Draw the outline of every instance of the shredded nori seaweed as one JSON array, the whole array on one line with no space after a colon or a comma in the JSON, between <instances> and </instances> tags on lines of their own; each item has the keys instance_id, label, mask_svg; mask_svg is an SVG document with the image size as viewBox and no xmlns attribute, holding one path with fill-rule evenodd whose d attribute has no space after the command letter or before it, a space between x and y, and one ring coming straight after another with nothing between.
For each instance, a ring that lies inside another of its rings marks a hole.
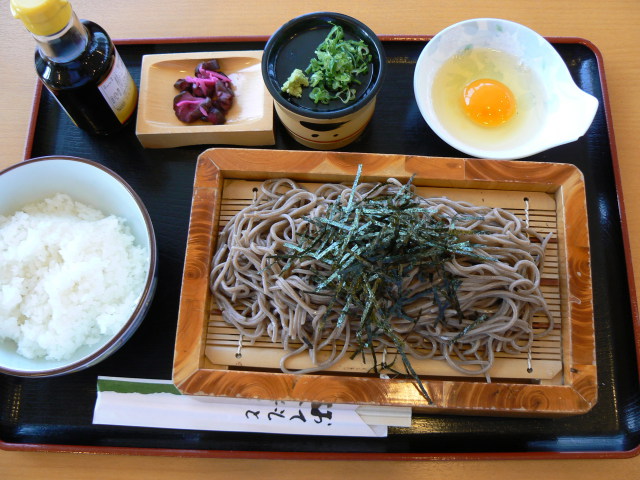
<instances>
[{"instance_id":1,"label":"shredded nori seaweed","mask_svg":"<svg viewBox=\"0 0 640 480\"><path fill-rule=\"evenodd\" d=\"M356 199L355 193L363 167L359 165L351 194L346 206L337 201L329 207L326 215L306 218L314 227L299 237L296 244L286 243L287 252L277 257L286 260L283 275L299 261L311 259L319 260L330 267L329 274L324 272L315 278L316 292L331 296L324 322L332 311L339 311L338 324L359 316L359 327L355 334L357 342L354 357L369 351L374 360L373 371L379 374L381 369L399 373L384 361L378 363L376 348L379 339L385 337L394 344L409 376L413 378L427 401L432 402L424 386L405 353L404 340L393 329L391 319L401 317L417 324L418 318L412 318L405 312L404 307L428 296L438 308L437 322L445 322L445 311L453 309L461 322L465 319L457 298L457 290L461 280L446 270L445 264L457 255L487 260L493 260L474 253L474 245L464 238L470 232L455 229L456 218L448 218L421 204L413 191L413 177L394 193L386 190L387 183L380 183L361 199ZM417 267L419 277L432 286L417 292L402 288L402 280ZM452 339L452 344L487 318L480 316Z\"/></svg>"}]
</instances>

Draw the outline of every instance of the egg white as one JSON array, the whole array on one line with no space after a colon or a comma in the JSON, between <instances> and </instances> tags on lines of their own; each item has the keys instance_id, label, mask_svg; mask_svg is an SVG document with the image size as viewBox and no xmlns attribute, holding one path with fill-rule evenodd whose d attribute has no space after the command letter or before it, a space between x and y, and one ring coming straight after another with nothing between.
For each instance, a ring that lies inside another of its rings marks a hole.
<instances>
[{"instance_id":1,"label":"egg white","mask_svg":"<svg viewBox=\"0 0 640 480\"><path fill-rule=\"evenodd\" d=\"M447 60L435 75L432 88L433 108L443 126L457 139L478 148L496 150L513 148L532 136L540 129L545 112L544 90L540 78L529 68L512 55L494 49L484 48L467 48ZM471 120L466 114L461 103L463 88L473 81L482 78L488 78L500 81L511 90L516 100L516 113L504 124L497 126L483 126Z\"/></svg>"}]
</instances>

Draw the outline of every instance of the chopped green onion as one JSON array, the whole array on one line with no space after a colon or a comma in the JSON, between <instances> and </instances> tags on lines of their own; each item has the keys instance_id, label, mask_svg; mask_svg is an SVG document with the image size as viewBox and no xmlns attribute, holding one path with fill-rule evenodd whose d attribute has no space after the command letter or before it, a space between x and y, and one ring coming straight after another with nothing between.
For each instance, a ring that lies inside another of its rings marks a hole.
<instances>
[{"instance_id":1,"label":"chopped green onion","mask_svg":"<svg viewBox=\"0 0 640 480\"><path fill-rule=\"evenodd\" d=\"M309 97L316 103L328 104L332 100L337 99L344 103L348 103L356 98L356 87L362 82L356 77L367 73L372 59L368 45L362 40L345 40L343 27L333 24L333 26L325 39L315 50L316 57L311 59L309 64L302 75L300 70L296 69L282 89L297 97L301 94L300 88L308 86L312 88ZM295 90L289 87L293 82L294 72L297 80L295 84Z\"/></svg>"}]
</instances>

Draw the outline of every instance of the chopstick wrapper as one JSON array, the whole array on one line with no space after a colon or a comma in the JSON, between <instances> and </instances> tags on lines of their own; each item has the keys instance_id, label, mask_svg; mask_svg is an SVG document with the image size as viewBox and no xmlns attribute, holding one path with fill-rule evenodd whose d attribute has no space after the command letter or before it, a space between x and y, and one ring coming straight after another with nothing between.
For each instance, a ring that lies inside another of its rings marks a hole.
<instances>
[{"instance_id":1,"label":"chopstick wrapper","mask_svg":"<svg viewBox=\"0 0 640 480\"><path fill-rule=\"evenodd\" d=\"M411 409L407 407L383 407L347 404L333 404L309 402L261 400L236 398L182 395L170 380L133 379L116 377L98 377L97 397L93 420L93 424L198 430L333 436L375 437L387 437L388 426L407 427L411 426Z\"/></svg>"}]
</instances>

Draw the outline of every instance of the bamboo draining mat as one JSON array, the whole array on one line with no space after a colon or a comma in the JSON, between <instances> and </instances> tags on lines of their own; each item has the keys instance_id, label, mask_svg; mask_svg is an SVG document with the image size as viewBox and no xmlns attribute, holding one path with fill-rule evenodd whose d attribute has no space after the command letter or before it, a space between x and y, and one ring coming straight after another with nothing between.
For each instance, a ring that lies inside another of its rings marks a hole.
<instances>
[{"instance_id":1,"label":"bamboo draining mat","mask_svg":"<svg viewBox=\"0 0 640 480\"><path fill-rule=\"evenodd\" d=\"M494 415L555 416L577 414L589 411L597 401L597 387L589 247L584 182L580 171L572 165L504 161L330 152L226 149L210 149L200 154L196 172L174 357L173 381L183 393L237 397L379 405L402 405L429 412ZM543 269L543 291L555 318L556 328L549 336L537 342L532 352L532 373L527 372L527 356L499 358L489 384L484 379L458 375L441 361L426 361L419 369L433 404L428 404L412 380L400 378L384 379L362 373L362 365L339 365L336 370L310 375L283 374L278 368L280 348L268 340L255 346L244 345L237 359L239 336L227 327L216 312L209 289L209 271L219 229L234 213L251 201L253 187L268 178L289 177L301 183L352 182L359 163L363 165L362 181L378 181L393 177L405 183L413 173L420 195L431 197L444 195L478 205L498 206L510 210L526 220L527 205L530 225L543 233L553 232Z\"/></svg>"},{"instance_id":2,"label":"bamboo draining mat","mask_svg":"<svg viewBox=\"0 0 640 480\"><path fill-rule=\"evenodd\" d=\"M552 236L546 250L545 261L542 270L542 291L554 319L555 325L553 331L543 338L535 340L531 352L531 372L527 354L511 355L499 352L489 375L493 381L504 379L543 382L561 382L562 362L561 326L561 295L559 283L559 265L557 235L556 203L553 195L543 192L439 188L418 187L416 193L424 197L447 197L457 201L465 201L478 206L506 208L545 237L550 232ZM267 335L251 343L242 341L237 329L224 321L212 298L212 314L208 323L205 354L210 362L222 368L247 368L279 371L283 352L281 343L273 343ZM255 188L259 188L261 181L225 180L221 200L219 227L220 231L234 215L253 202ZM419 375L434 377L467 376L440 360L423 360L412 358L410 363ZM347 357L325 371L332 372L348 372L354 374L367 374L374 362L368 353L364 363L359 355L354 360ZM306 354L288 360L287 367L296 370L313 367ZM547 321L546 317L534 317L534 331L540 331ZM320 185L301 182L301 186L311 191ZM387 359L393 359L395 350L388 349ZM294 349L299 345L293 341L290 346Z\"/></svg>"}]
</instances>

